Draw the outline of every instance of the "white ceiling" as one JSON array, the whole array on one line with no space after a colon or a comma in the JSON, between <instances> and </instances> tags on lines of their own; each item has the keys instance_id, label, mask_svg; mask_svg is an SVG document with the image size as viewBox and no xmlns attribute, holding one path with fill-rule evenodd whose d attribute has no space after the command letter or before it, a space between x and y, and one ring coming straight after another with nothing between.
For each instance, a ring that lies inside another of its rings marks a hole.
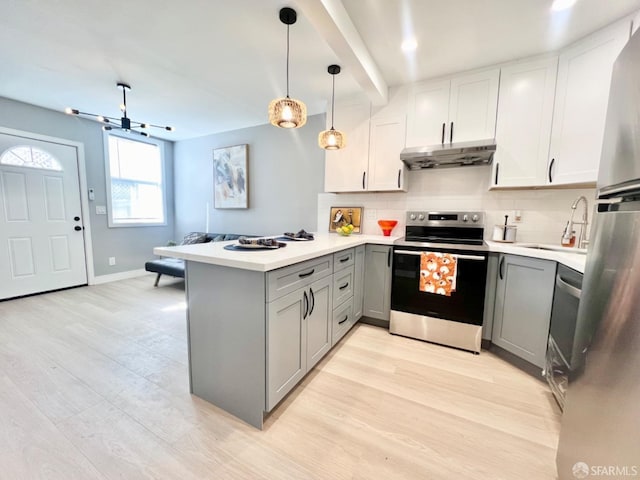
<instances>
[{"instance_id":1,"label":"white ceiling","mask_svg":"<svg viewBox=\"0 0 640 480\"><path fill-rule=\"evenodd\" d=\"M325 68L332 63L342 64L344 70L336 79L337 96L350 95L417 80L468 69L556 49L639 8L640 0L580 0L569 14L551 15L550 0L295 0L193 0L178 2L174 0L0 0L0 96L58 110L68 107L118 117L121 93L114 85L121 80L133 86L127 99L129 116L135 120L176 126L176 133L157 132L160 137L177 140L266 123L268 101L285 93L285 64L286 28L278 19L279 8L289 5L298 9L298 22L291 27L290 95L306 102L310 114L323 113L332 83ZM399 46L406 31L416 35L419 47L412 59L403 54Z\"/></svg>"}]
</instances>

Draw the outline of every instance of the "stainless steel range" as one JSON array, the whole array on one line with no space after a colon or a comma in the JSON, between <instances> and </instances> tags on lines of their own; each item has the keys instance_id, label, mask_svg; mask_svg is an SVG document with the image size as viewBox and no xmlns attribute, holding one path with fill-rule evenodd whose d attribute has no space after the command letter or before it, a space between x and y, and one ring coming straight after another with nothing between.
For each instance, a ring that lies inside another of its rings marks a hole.
<instances>
[{"instance_id":1,"label":"stainless steel range","mask_svg":"<svg viewBox=\"0 0 640 480\"><path fill-rule=\"evenodd\" d=\"M394 243L390 329L391 333L415 338L480 353L481 342L485 295L488 249L484 241L484 213L476 211L468 212L445 212L407 211L405 237Z\"/></svg>"}]
</instances>

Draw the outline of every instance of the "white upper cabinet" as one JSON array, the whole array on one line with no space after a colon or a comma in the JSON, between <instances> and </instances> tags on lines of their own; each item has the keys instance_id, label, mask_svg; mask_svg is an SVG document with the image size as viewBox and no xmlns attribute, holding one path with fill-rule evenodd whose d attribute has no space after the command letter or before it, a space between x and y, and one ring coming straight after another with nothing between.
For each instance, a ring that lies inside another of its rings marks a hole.
<instances>
[{"instance_id":1,"label":"white upper cabinet","mask_svg":"<svg viewBox=\"0 0 640 480\"><path fill-rule=\"evenodd\" d=\"M404 185L405 181L404 176L406 169L404 164L398 156L404 147L406 127L406 116L392 116L390 117L375 117L371 119L369 150L369 163L367 189L374 191L382 191L405 190Z\"/></svg>"},{"instance_id":2,"label":"white upper cabinet","mask_svg":"<svg viewBox=\"0 0 640 480\"><path fill-rule=\"evenodd\" d=\"M366 172L368 168L369 146L370 103L357 104L343 105L336 105L336 117L338 121L334 126L346 134L346 147L339 150L326 150L325 155L325 192L352 192L365 190ZM327 128L331 127L331 116L327 114Z\"/></svg>"},{"instance_id":3,"label":"white upper cabinet","mask_svg":"<svg viewBox=\"0 0 640 480\"><path fill-rule=\"evenodd\" d=\"M406 147L423 146L444 143L446 124L448 120L450 85L450 80L421 83L413 85L409 92L407 119L407 126Z\"/></svg>"},{"instance_id":4,"label":"white upper cabinet","mask_svg":"<svg viewBox=\"0 0 640 480\"><path fill-rule=\"evenodd\" d=\"M497 150L494 155L492 185L503 187L542 185L546 183L546 168L549 151L558 57L516 63L503 67L501 71L496 137Z\"/></svg>"},{"instance_id":5,"label":"white upper cabinet","mask_svg":"<svg viewBox=\"0 0 640 480\"><path fill-rule=\"evenodd\" d=\"M629 20L624 20L604 29L576 43L563 51L559 58L558 71L547 179L549 184L566 184L592 182L596 182L603 138L605 121L613 63L629 38L630 28Z\"/></svg>"},{"instance_id":6,"label":"white upper cabinet","mask_svg":"<svg viewBox=\"0 0 640 480\"><path fill-rule=\"evenodd\" d=\"M449 106L449 142L463 142L475 140L493 139L495 135L499 85L500 79L500 69L494 69L489 71L453 77L451 81L451 86Z\"/></svg>"},{"instance_id":7,"label":"white upper cabinet","mask_svg":"<svg viewBox=\"0 0 640 480\"><path fill-rule=\"evenodd\" d=\"M390 92L388 105L376 108L372 111L369 103L345 105L336 105L336 120L335 127L346 134L346 148L334 151L325 151L325 192L397 191L406 191L406 183L405 179L406 167L400 159L400 153L405 146L406 126L406 89L397 89Z\"/></svg>"},{"instance_id":8,"label":"white upper cabinet","mask_svg":"<svg viewBox=\"0 0 640 480\"><path fill-rule=\"evenodd\" d=\"M407 134L406 143L408 147L494 138L500 69L493 69L477 73L461 75L445 80L418 83L411 86L409 93L407 116Z\"/></svg>"}]
</instances>

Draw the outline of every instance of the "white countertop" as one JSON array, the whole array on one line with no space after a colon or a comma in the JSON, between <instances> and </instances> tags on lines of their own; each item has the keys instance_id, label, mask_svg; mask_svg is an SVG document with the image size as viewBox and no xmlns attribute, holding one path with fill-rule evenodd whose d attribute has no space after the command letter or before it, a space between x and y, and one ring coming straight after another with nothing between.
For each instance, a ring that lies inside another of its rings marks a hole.
<instances>
[{"instance_id":1,"label":"white countertop","mask_svg":"<svg viewBox=\"0 0 640 480\"><path fill-rule=\"evenodd\" d=\"M586 258L586 249L567 248L556 245L525 243L506 243L491 241L486 241L490 251L531 257L555 261L584 274ZM543 248L529 248L532 246L537 246Z\"/></svg>"},{"instance_id":2,"label":"white countertop","mask_svg":"<svg viewBox=\"0 0 640 480\"><path fill-rule=\"evenodd\" d=\"M368 235L353 234L349 236L344 236L326 233L327 234L315 234L314 241L293 241L283 242L288 246L272 250L262 250L232 251L223 249L225 245L237 244L237 240L222 242L215 242L169 247L154 247L154 254L164 256L180 258L186 260L244 269L264 272L269 271L321 256L364 244L378 244L391 245L400 237L396 236Z\"/></svg>"},{"instance_id":3,"label":"white countertop","mask_svg":"<svg viewBox=\"0 0 640 480\"><path fill-rule=\"evenodd\" d=\"M335 234L316 234L314 241L288 241L286 247L274 250L258 250L236 251L225 250L224 245L237 244L237 240L224 242L217 242L169 247L154 247L154 254L164 256L180 258L185 260L256 271L266 272L293 264L367 243L374 244L392 245L400 236L364 235L355 234L346 237ZM525 243L506 243L487 241L488 251L525 256L556 261L583 273L585 268L586 255L573 248L565 248L555 245L549 245ZM526 246L538 246L543 248L530 248Z\"/></svg>"}]
</instances>

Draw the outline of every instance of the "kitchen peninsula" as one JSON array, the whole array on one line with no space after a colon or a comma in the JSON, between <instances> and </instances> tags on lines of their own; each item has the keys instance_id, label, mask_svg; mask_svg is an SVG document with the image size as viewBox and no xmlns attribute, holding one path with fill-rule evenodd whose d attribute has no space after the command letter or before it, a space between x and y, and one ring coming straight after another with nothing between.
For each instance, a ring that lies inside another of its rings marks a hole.
<instances>
[{"instance_id":1,"label":"kitchen peninsula","mask_svg":"<svg viewBox=\"0 0 640 480\"><path fill-rule=\"evenodd\" d=\"M281 400L357 321L353 298L359 296L361 305L364 274L364 244L391 244L398 238L373 235L342 236L325 234L319 235L312 241L291 241L277 250L230 251L223 248L236 242L222 242L155 248L154 254L185 259L190 384L192 393L231 413L257 428L262 428L264 413L272 410Z\"/></svg>"}]
</instances>

